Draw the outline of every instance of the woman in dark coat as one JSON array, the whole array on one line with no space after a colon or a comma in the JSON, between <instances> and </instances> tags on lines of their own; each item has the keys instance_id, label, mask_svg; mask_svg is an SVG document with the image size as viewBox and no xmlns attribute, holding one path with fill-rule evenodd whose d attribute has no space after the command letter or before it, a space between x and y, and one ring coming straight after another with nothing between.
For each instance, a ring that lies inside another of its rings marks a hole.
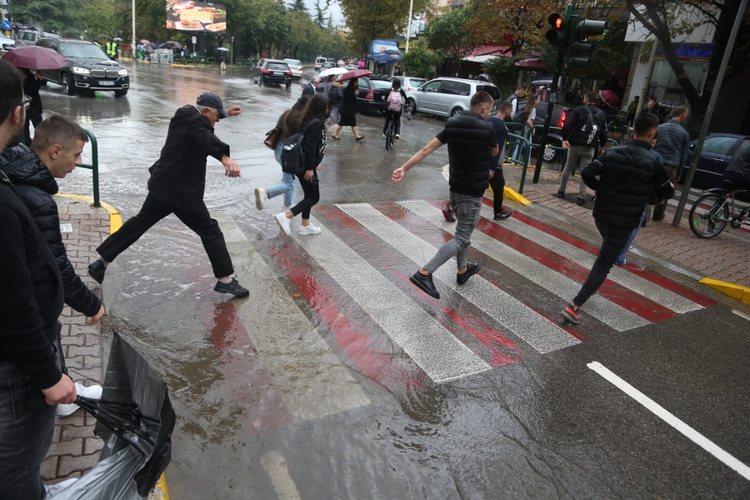
<instances>
[{"instance_id":1,"label":"woman in dark coat","mask_svg":"<svg viewBox=\"0 0 750 500\"><path fill-rule=\"evenodd\" d=\"M25 78L23 87L25 96L31 97L31 101L28 109L26 113L26 119L24 127L24 136L27 144L31 144L30 123L36 128L43 120L43 112L42 103L39 91L43 81L40 75L24 67L23 71Z\"/></svg>"},{"instance_id":2,"label":"woman in dark coat","mask_svg":"<svg viewBox=\"0 0 750 500\"><path fill-rule=\"evenodd\" d=\"M340 115L339 123L332 136L332 138L338 140L340 132L344 126L351 126L356 141L358 141L364 138L359 132L356 121L357 102L356 99L359 92L357 78L352 78L344 90L341 104L339 109Z\"/></svg>"},{"instance_id":3,"label":"woman in dark coat","mask_svg":"<svg viewBox=\"0 0 750 500\"><path fill-rule=\"evenodd\" d=\"M317 173L325 153L326 143L326 133L325 122L331 112L328 99L323 93L316 93L307 103L300 122L299 130L303 131L304 137L301 146L304 158L305 172L303 176L298 176L305 198L292 208L279 213L275 217L282 229L287 235L291 235L290 221L298 215L302 215L302 224L298 231L299 235L313 235L321 233L321 228L312 224L310 220L311 209L319 200L319 185Z\"/></svg>"}]
</instances>

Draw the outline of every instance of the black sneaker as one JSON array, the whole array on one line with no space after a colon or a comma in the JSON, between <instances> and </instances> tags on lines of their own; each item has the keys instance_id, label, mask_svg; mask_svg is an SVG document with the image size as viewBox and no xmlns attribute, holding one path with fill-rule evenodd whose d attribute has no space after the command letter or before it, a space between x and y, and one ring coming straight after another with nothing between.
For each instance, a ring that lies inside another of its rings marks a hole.
<instances>
[{"instance_id":1,"label":"black sneaker","mask_svg":"<svg viewBox=\"0 0 750 500\"><path fill-rule=\"evenodd\" d=\"M94 279L97 283L102 284L105 274L106 268L102 259L98 259L88 265L88 273L90 277Z\"/></svg>"},{"instance_id":2,"label":"black sneaker","mask_svg":"<svg viewBox=\"0 0 750 500\"><path fill-rule=\"evenodd\" d=\"M463 273L457 273L457 284L462 285L466 283L470 277L477 273L481 268L481 263L467 263L467 270Z\"/></svg>"},{"instance_id":3,"label":"black sneaker","mask_svg":"<svg viewBox=\"0 0 750 500\"><path fill-rule=\"evenodd\" d=\"M576 204L580 206L583 206L585 203L585 198L582 196L578 196L576 200Z\"/></svg>"},{"instance_id":4,"label":"black sneaker","mask_svg":"<svg viewBox=\"0 0 750 500\"><path fill-rule=\"evenodd\" d=\"M503 220L507 219L512 215L513 211L512 209L506 208L501 210L501 212L494 215L493 220Z\"/></svg>"},{"instance_id":5,"label":"black sneaker","mask_svg":"<svg viewBox=\"0 0 750 500\"><path fill-rule=\"evenodd\" d=\"M214 290L220 293L228 293L233 295L238 298L245 297L249 296L249 291L245 288L240 285L235 278L232 278L231 282L227 284L217 281Z\"/></svg>"},{"instance_id":6,"label":"black sneaker","mask_svg":"<svg viewBox=\"0 0 750 500\"><path fill-rule=\"evenodd\" d=\"M435 286L431 275L427 276L422 275L418 270L414 275L410 277L410 281L416 286L429 295L439 300L440 295Z\"/></svg>"},{"instance_id":7,"label":"black sneaker","mask_svg":"<svg viewBox=\"0 0 750 500\"><path fill-rule=\"evenodd\" d=\"M565 199L565 191L563 190L558 190L556 196L561 199Z\"/></svg>"}]
</instances>

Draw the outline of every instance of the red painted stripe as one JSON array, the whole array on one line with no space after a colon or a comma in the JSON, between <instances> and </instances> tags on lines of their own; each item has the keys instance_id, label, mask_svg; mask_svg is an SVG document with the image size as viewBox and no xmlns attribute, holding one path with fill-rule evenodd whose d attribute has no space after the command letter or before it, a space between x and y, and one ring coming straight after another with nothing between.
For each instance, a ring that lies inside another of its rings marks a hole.
<instances>
[{"instance_id":1,"label":"red painted stripe","mask_svg":"<svg viewBox=\"0 0 750 500\"><path fill-rule=\"evenodd\" d=\"M421 304L424 309L433 311L437 309L441 314L432 314L433 318L445 328L459 338L467 334L481 343L489 352L489 364L494 367L506 365L523 359L523 352L518 345L475 314L456 310L443 302L432 299L410 283L408 276L391 265L380 271L389 271L386 277L408 295L414 301ZM391 262L400 262L404 257L394 250L389 250L391 247L371 233L358 222L339 209L320 205L316 212L333 223L329 227L342 227L346 230L337 236L372 265L378 266L368 259L368 255L355 248L357 242L371 248L377 247L377 252ZM473 352L484 359L487 354L466 344Z\"/></svg>"},{"instance_id":2,"label":"red painted stripe","mask_svg":"<svg viewBox=\"0 0 750 500\"><path fill-rule=\"evenodd\" d=\"M705 307L709 307L717 304L716 301L706 296L653 271L642 269L632 264L625 264L623 267L628 271ZM599 248L591 244L573 236L557 228L550 226L516 210L513 213L513 217L526 224L540 230L587 252L598 256L599 252ZM492 201L485 198L483 201L487 206L492 206Z\"/></svg>"},{"instance_id":3,"label":"red painted stripe","mask_svg":"<svg viewBox=\"0 0 750 500\"><path fill-rule=\"evenodd\" d=\"M414 214L399 206L380 204L372 205L393 221L398 223L416 234L420 234L424 238L431 239L433 244L440 243L435 240L447 241L453 238L452 234L437 228L433 225ZM559 317L556 315L553 316L546 313L536 306L525 302L519 297L514 297L523 302L526 307L555 324ZM590 341L591 337L567 325L560 327L565 331L579 340L583 342ZM485 279L498 289L503 289L503 283L491 275L482 275ZM440 208L445 205L435 201L434 205ZM487 261L496 262L489 257L485 256L485 266ZM609 326L602 324L603 328L609 329ZM434 238L430 238L430 235L439 235ZM593 318L591 320L599 321Z\"/></svg>"},{"instance_id":4,"label":"red painted stripe","mask_svg":"<svg viewBox=\"0 0 750 500\"><path fill-rule=\"evenodd\" d=\"M316 273L305 257L304 251L296 243L290 242L282 246L272 245L268 252L282 268L292 283L332 334L337 346L354 364L357 370L366 377L390 389L421 388L429 378L409 357L397 355L401 351L374 323L359 319L367 315L358 308L345 310L337 305L337 298L341 300L344 294L332 279ZM386 340L385 345L380 349L373 337L378 330Z\"/></svg>"}]
</instances>

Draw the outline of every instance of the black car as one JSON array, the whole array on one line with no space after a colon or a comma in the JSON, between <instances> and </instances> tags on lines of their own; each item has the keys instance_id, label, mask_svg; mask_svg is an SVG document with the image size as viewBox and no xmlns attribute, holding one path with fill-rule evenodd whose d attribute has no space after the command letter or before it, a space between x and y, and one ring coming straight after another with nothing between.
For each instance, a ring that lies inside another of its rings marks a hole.
<instances>
[{"instance_id":1,"label":"black car","mask_svg":"<svg viewBox=\"0 0 750 500\"><path fill-rule=\"evenodd\" d=\"M548 134L547 146L545 149L543 156L544 161L553 163L559 159L562 152L554 147L561 148L563 142L560 130L554 129L561 129L570 111L569 107L559 104L554 104L552 113L551 128ZM547 116L547 111L549 107L549 103L545 101L539 101L535 107L536 115L532 123L536 126L543 126ZM533 144L540 144L542 128L538 128L535 132L531 139ZM510 131L515 134L520 135L518 128ZM519 101L519 106L525 106L525 101ZM532 154L535 154L535 149L532 149Z\"/></svg>"},{"instance_id":2,"label":"black car","mask_svg":"<svg viewBox=\"0 0 750 500\"><path fill-rule=\"evenodd\" d=\"M253 69L257 85L267 85L271 84L284 85L287 89L291 86L293 74L286 62L282 60L270 59L263 58L259 60L257 65Z\"/></svg>"},{"instance_id":3,"label":"black car","mask_svg":"<svg viewBox=\"0 0 750 500\"><path fill-rule=\"evenodd\" d=\"M750 145L750 136L724 133L717 133L709 135L705 138L697 169L691 186L706 189L710 188L721 187L721 181L724 170L734 158L741 154L746 155ZM692 141L689 146L687 163L681 170L679 174L679 181L684 182L689 166L692 162L697 141Z\"/></svg>"},{"instance_id":4,"label":"black car","mask_svg":"<svg viewBox=\"0 0 750 500\"><path fill-rule=\"evenodd\" d=\"M388 80L372 79L366 79L360 78L360 94L358 97L358 110L361 112L369 112L381 114L385 113L387 106L387 99L392 86L392 82ZM366 80L364 83L364 89L362 80Z\"/></svg>"},{"instance_id":5,"label":"black car","mask_svg":"<svg viewBox=\"0 0 750 500\"><path fill-rule=\"evenodd\" d=\"M110 59L98 45L92 42L72 39L42 38L36 42L36 45L52 49L56 51L66 58L67 64L59 70L40 70L39 72L45 80L62 85L68 95L73 95L81 91L90 92L97 91L113 91L116 97L121 97L126 95L129 89L129 78L127 69L117 62Z\"/></svg>"}]
</instances>

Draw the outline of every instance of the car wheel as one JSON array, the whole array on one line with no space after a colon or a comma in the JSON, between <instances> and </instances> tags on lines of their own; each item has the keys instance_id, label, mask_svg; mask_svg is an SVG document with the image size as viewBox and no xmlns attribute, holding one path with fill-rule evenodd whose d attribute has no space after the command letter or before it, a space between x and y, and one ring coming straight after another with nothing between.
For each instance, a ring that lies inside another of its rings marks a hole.
<instances>
[{"instance_id":1,"label":"car wheel","mask_svg":"<svg viewBox=\"0 0 750 500\"><path fill-rule=\"evenodd\" d=\"M128 91L128 89L122 89L120 90L115 90L114 94L116 98L117 97L123 97L127 95Z\"/></svg>"},{"instance_id":2,"label":"car wheel","mask_svg":"<svg viewBox=\"0 0 750 500\"><path fill-rule=\"evenodd\" d=\"M414 100L415 99L408 99L406 104L407 110L408 108L409 113L414 114L416 111L416 104Z\"/></svg>"},{"instance_id":3,"label":"car wheel","mask_svg":"<svg viewBox=\"0 0 750 500\"><path fill-rule=\"evenodd\" d=\"M72 77L66 73L62 73L61 84L64 90L67 95L71 96L75 95L76 91L73 81Z\"/></svg>"},{"instance_id":4,"label":"car wheel","mask_svg":"<svg viewBox=\"0 0 750 500\"><path fill-rule=\"evenodd\" d=\"M450 117L454 117L459 115L462 114L464 110L463 109L459 107L456 107L452 109L450 113Z\"/></svg>"},{"instance_id":5,"label":"car wheel","mask_svg":"<svg viewBox=\"0 0 750 500\"><path fill-rule=\"evenodd\" d=\"M547 144L544 151L543 156L544 161L552 163L556 160L558 152L554 149L552 144Z\"/></svg>"}]
</instances>

